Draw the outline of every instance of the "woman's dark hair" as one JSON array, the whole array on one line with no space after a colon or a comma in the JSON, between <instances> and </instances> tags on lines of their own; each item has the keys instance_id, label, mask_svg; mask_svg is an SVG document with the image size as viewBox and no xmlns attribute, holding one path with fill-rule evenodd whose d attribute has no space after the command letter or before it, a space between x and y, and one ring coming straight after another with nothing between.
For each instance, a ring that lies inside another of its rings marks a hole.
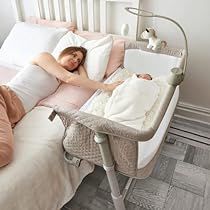
<instances>
[{"instance_id":1,"label":"woman's dark hair","mask_svg":"<svg viewBox=\"0 0 210 210\"><path fill-rule=\"evenodd\" d=\"M151 75L147 73L145 75L149 76L150 78L151 81L153 79ZM142 75L140 74L136 74L138 78Z\"/></svg>"},{"instance_id":2,"label":"woman's dark hair","mask_svg":"<svg viewBox=\"0 0 210 210\"><path fill-rule=\"evenodd\" d=\"M151 75L147 73L146 76L147 74L150 78L151 81L153 79Z\"/></svg>"},{"instance_id":3,"label":"woman's dark hair","mask_svg":"<svg viewBox=\"0 0 210 210\"><path fill-rule=\"evenodd\" d=\"M83 55L83 59L81 61L80 65L83 64L84 64L87 52L87 50L83 47L79 46L81 47L73 46L75 47L68 47L66 48L62 51L61 52L58 58L59 61L63 56L72 54L73 53L77 51L80 51Z\"/></svg>"}]
</instances>

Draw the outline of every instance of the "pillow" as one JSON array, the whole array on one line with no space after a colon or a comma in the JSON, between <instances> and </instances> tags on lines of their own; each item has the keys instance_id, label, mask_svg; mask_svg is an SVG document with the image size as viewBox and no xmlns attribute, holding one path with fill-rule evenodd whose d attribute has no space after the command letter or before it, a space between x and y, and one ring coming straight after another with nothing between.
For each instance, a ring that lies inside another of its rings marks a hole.
<instances>
[{"instance_id":1,"label":"pillow","mask_svg":"<svg viewBox=\"0 0 210 210\"><path fill-rule=\"evenodd\" d=\"M111 51L109 60L105 73L105 78L108 78L117 68L123 64L125 51L125 38L114 36L113 39L113 45ZM99 39L104 37L105 35L105 34L97 32L81 31L76 30L75 33L76 34L88 40Z\"/></svg>"},{"instance_id":2,"label":"pillow","mask_svg":"<svg viewBox=\"0 0 210 210\"><path fill-rule=\"evenodd\" d=\"M61 28L65 28L69 30L70 31L75 31L76 26L73 22L67 21L50 20L43 19L33 16L29 16L31 17L27 17L26 20L27 23L36 24L42 25L45 26L54 27Z\"/></svg>"},{"instance_id":3,"label":"pillow","mask_svg":"<svg viewBox=\"0 0 210 210\"><path fill-rule=\"evenodd\" d=\"M105 74L105 78L108 78L112 73L116 71L116 69L122 65L124 60L125 48L124 49L125 40L123 39L117 39L113 41L113 46L110 54L110 58L107 66Z\"/></svg>"},{"instance_id":4,"label":"pillow","mask_svg":"<svg viewBox=\"0 0 210 210\"><path fill-rule=\"evenodd\" d=\"M68 32L67 34L62 37L56 46L52 53L53 56L57 59L62 50L68 47L73 46L81 46L86 40L87 42L87 40L71 32Z\"/></svg>"},{"instance_id":5,"label":"pillow","mask_svg":"<svg viewBox=\"0 0 210 210\"><path fill-rule=\"evenodd\" d=\"M10 33L4 42L0 50L0 59L8 63L15 65L22 66L26 65L32 58L41 52L45 51L46 52L52 52L59 40L67 31L67 29L61 28L44 27L39 25L21 22L15 24Z\"/></svg>"},{"instance_id":6,"label":"pillow","mask_svg":"<svg viewBox=\"0 0 210 210\"><path fill-rule=\"evenodd\" d=\"M89 41L71 32L69 32L64 36L63 36L56 47L53 52L53 55L57 58L61 51L67 47L72 46L82 46L87 49L87 56L84 65L87 71L88 77L93 80L100 81L102 80L105 74L106 69L108 62L112 46L112 36L108 35L100 39L96 40L91 40Z\"/></svg>"},{"instance_id":7,"label":"pillow","mask_svg":"<svg viewBox=\"0 0 210 210\"><path fill-rule=\"evenodd\" d=\"M111 51L112 47L112 41L113 43L112 37L111 35L107 35L107 36L101 39L97 40L93 40L87 41L83 44L81 45L84 47L88 50L86 61L84 64L84 66L87 70L88 77L93 80L100 81L102 80L105 74Z\"/></svg>"},{"instance_id":8,"label":"pillow","mask_svg":"<svg viewBox=\"0 0 210 210\"><path fill-rule=\"evenodd\" d=\"M100 39L106 36L107 35L99 32L95 32L83 31L76 30L74 33L88 40L93 40Z\"/></svg>"}]
</instances>

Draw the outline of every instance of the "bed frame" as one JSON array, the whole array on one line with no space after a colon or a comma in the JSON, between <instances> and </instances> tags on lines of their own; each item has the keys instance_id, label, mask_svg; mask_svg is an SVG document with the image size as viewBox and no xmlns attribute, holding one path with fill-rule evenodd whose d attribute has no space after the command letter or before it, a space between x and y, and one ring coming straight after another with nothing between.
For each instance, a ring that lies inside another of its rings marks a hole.
<instances>
[{"instance_id":1,"label":"bed frame","mask_svg":"<svg viewBox=\"0 0 210 210\"><path fill-rule=\"evenodd\" d=\"M107 30L108 26L107 17L108 4L113 2L115 3L124 4L124 7L128 6L133 7L139 8L140 4L140 0L33 0L35 10L35 14L37 17L51 20L72 21L76 23L77 29L82 31L85 30L92 32L113 33ZM103 162L103 166L106 172L110 186L111 190L111 194L115 208L118 210L125 210L124 198L133 178L129 179L124 191L121 195L119 187L116 177L114 167L114 163L111 157L112 157L109 147L107 135L99 133L95 133L95 140L98 144L102 155ZM23 7L23 2L20 0L11 0L15 15L16 21L23 21L26 19ZM135 18L135 22L130 24L135 25L135 33L133 37L137 37L139 29L138 24L139 19Z\"/></svg>"},{"instance_id":2,"label":"bed frame","mask_svg":"<svg viewBox=\"0 0 210 210\"><path fill-rule=\"evenodd\" d=\"M122 4L124 7L129 6L138 8L140 0L33 0L34 8L33 14L37 17L46 19L50 20L67 21L72 21L76 23L77 29L81 31L86 30L92 32L111 33L113 32L107 31L108 21L107 12L111 3ZM14 11L14 15L17 22L19 21L23 21L26 19L24 10L23 1L19 0L11 0L12 6ZM134 28L134 32L136 32L136 28L138 25L139 18L134 18L130 24L130 28ZM123 9L122 11L127 15L127 14Z\"/></svg>"}]
</instances>

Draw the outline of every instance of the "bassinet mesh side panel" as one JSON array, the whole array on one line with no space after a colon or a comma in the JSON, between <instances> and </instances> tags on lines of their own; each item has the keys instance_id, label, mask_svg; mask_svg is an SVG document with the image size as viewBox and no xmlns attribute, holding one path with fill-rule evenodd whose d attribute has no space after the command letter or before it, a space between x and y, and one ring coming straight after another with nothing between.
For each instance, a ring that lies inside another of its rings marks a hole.
<instances>
[{"instance_id":1,"label":"bassinet mesh side panel","mask_svg":"<svg viewBox=\"0 0 210 210\"><path fill-rule=\"evenodd\" d=\"M63 122L65 122L65 127L66 127L63 144L65 149L68 153L72 155L91 162L97 165L103 166L101 154L99 148L97 144L94 140L95 132L86 126L79 123L71 119L76 119L80 118L80 112L75 111L74 114L68 114L72 112L61 112L57 110L57 113ZM120 137L118 136L108 135L109 143L112 155L115 162L115 169L120 172L130 177L145 178L149 176L159 155L161 146L159 148L152 160L143 168L137 170L138 146L137 146L138 142L134 141L130 141L126 138Z\"/></svg>"},{"instance_id":2,"label":"bassinet mesh side panel","mask_svg":"<svg viewBox=\"0 0 210 210\"><path fill-rule=\"evenodd\" d=\"M94 140L95 133L90 129L83 125L72 120L68 120L64 113L60 114L59 112L59 116L65 124L66 130L64 137L64 142L63 142L65 150L72 155L84 159L101 166L103 165L102 160L101 154L98 146ZM134 177L143 179L150 175L159 155L164 141L162 143L157 152L150 162L144 167L140 169L137 169L137 159L138 151L137 142L132 142L122 138L110 135L109 136L109 141L110 147L115 163L115 169L121 173L130 177Z\"/></svg>"},{"instance_id":3,"label":"bassinet mesh side panel","mask_svg":"<svg viewBox=\"0 0 210 210\"><path fill-rule=\"evenodd\" d=\"M69 117L59 113L59 116L65 124L64 125L66 128L64 136L63 144L66 151L70 154L93 163L101 166L103 165L102 160L101 154L98 146L94 139L95 134L94 131L83 125L77 122L70 120L67 122L66 118L70 119ZM109 143L112 154L116 164L116 169L122 173L131 176L136 176L137 162L137 157L138 153L137 148L137 142L132 142L122 138L110 135L109 136Z\"/></svg>"},{"instance_id":4,"label":"bassinet mesh side panel","mask_svg":"<svg viewBox=\"0 0 210 210\"><path fill-rule=\"evenodd\" d=\"M136 176L137 162L138 153L138 149L137 142L132 142L122 138L114 136L109 135L109 142L115 163L116 169L117 170L126 175L132 177Z\"/></svg>"},{"instance_id":5,"label":"bassinet mesh side panel","mask_svg":"<svg viewBox=\"0 0 210 210\"><path fill-rule=\"evenodd\" d=\"M98 165L102 165L102 160L99 148L95 141L94 140L95 132L90 129L79 123L75 122L66 127L66 134L63 143L65 150L70 154L75 156L89 161Z\"/></svg>"}]
</instances>

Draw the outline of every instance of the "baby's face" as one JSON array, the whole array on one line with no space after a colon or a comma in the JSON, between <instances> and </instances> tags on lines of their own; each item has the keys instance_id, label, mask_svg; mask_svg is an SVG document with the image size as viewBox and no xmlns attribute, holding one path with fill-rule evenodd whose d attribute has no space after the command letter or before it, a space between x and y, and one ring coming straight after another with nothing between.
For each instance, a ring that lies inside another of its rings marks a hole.
<instances>
[{"instance_id":1,"label":"baby's face","mask_svg":"<svg viewBox=\"0 0 210 210\"><path fill-rule=\"evenodd\" d=\"M149 74L145 74L141 73L143 74L137 74L137 77L140 78L147 80L152 80L152 78Z\"/></svg>"}]
</instances>

